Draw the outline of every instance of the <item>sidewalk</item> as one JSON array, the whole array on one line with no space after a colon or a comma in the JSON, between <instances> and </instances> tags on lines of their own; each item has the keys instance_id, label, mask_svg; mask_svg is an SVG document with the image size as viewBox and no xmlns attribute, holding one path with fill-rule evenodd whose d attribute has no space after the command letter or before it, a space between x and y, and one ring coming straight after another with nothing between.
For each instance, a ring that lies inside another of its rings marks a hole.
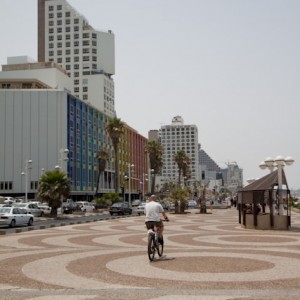
<instances>
[{"instance_id":1,"label":"sidewalk","mask_svg":"<svg viewBox=\"0 0 300 300\"><path fill-rule=\"evenodd\" d=\"M170 221L164 225L165 249L163 258L150 263L146 254L147 239L143 216L131 217L30 231L0 237L0 299L21 300L25 299L44 300L110 299L135 300L151 299L166 300L263 300L300 300L300 214L292 213L292 231L268 231L244 230L238 223L238 214L236 208L215 210L211 213L203 215L194 209L188 214L180 215L170 214Z\"/></svg>"}]
</instances>

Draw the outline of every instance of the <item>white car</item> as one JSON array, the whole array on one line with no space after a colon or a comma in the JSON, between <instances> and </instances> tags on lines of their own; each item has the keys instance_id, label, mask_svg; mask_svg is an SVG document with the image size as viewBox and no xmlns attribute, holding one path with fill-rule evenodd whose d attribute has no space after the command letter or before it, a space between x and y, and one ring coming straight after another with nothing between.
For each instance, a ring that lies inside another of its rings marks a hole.
<instances>
[{"instance_id":1,"label":"white car","mask_svg":"<svg viewBox=\"0 0 300 300\"><path fill-rule=\"evenodd\" d=\"M86 212L92 212L95 208L90 202L84 201L80 201L76 202L77 206L80 207L81 211Z\"/></svg>"},{"instance_id":2,"label":"white car","mask_svg":"<svg viewBox=\"0 0 300 300\"><path fill-rule=\"evenodd\" d=\"M50 214L51 210L51 206L50 208L48 204L38 204L38 208L42 210L43 211L43 215L47 214L46 215Z\"/></svg>"},{"instance_id":3,"label":"white car","mask_svg":"<svg viewBox=\"0 0 300 300\"><path fill-rule=\"evenodd\" d=\"M145 206L145 204L147 203L143 202L137 207L136 211L138 215L144 214Z\"/></svg>"},{"instance_id":4,"label":"white car","mask_svg":"<svg viewBox=\"0 0 300 300\"><path fill-rule=\"evenodd\" d=\"M18 226L21 225L25 225L32 226L33 224L34 216L31 214L24 212L25 211L20 208L16 207L0 207L0 225L6 225L12 227Z\"/></svg>"},{"instance_id":5,"label":"white car","mask_svg":"<svg viewBox=\"0 0 300 300\"><path fill-rule=\"evenodd\" d=\"M37 204L33 203L15 203L14 202L13 207L17 207L23 209L21 210L25 210L28 213L34 215L35 217L39 217L43 216L44 213L43 210L38 207Z\"/></svg>"}]
</instances>

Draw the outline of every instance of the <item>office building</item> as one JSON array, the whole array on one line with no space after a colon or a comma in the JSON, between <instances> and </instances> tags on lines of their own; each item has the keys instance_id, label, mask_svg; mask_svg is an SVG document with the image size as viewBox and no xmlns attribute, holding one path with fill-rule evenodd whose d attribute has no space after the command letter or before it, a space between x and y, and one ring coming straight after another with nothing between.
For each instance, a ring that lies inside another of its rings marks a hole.
<instances>
[{"instance_id":1,"label":"office building","mask_svg":"<svg viewBox=\"0 0 300 300\"><path fill-rule=\"evenodd\" d=\"M67 71L68 76L73 80L73 89L72 93L76 97L93 106L97 109L112 117L116 115L115 109L114 82L112 77L115 73L115 63L114 34L109 30L106 32L96 30L91 26L86 18L78 12L65 0L38 0L38 62L56 62Z\"/></svg>"},{"instance_id":2,"label":"office building","mask_svg":"<svg viewBox=\"0 0 300 300\"><path fill-rule=\"evenodd\" d=\"M189 157L191 162L190 164L191 176L191 180L199 180L199 165L198 142L198 130L196 125L185 125L183 120L181 116L175 116L172 120L172 124L162 126L159 130L159 138L164 150L163 157L163 162L162 175L168 180L174 181L178 180L178 165L174 160L174 156L179 150L183 150Z\"/></svg>"}]
</instances>

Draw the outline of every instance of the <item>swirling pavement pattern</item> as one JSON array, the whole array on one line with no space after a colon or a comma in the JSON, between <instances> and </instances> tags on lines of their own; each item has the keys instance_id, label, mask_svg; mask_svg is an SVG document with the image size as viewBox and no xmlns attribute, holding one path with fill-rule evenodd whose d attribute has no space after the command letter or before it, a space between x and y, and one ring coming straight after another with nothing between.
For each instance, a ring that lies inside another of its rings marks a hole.
<instances>
[{"instance_id":1,"label":"swirling pavement pattern","mask_svg":"<svg viewBox=\"0 0 300 300\"><path fill-rule=\"evenodd\" d=\"M300 300L300 215L292 213L292 229L288 231L264 231L243 229L238 223L237 211L232 208L215 210L210 214L200 214L195 210L183 215L170 214L171 221L165 225L165 254L163 258L150 263L146 252L147 238L143 217L124 217L101 221L35 230L0 236L0 299L21 300L21 299L42 300L128 299L185 300L264 300Z\"/></svg>"}]
</instances>

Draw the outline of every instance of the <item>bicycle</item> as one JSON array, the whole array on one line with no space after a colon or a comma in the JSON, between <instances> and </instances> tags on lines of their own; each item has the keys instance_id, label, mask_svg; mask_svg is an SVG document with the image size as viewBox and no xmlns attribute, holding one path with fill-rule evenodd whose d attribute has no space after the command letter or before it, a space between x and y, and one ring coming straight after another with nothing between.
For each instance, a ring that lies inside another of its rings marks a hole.
<instances>
[{"instance_id":1,"label":"bicycle","mask_svg":"<svg viewBox=\"0 0 300 300\"><path fill-rule=\"evenodd\" d=\"M155 257L155 253L157 252L157 253L160 258L163 254L164 244L163 235L160 234L160 227L158 227L154 225L153 228L149 229L148 232L148 256L150 261L153 261Z\"/></svg>"}]
</instances>

